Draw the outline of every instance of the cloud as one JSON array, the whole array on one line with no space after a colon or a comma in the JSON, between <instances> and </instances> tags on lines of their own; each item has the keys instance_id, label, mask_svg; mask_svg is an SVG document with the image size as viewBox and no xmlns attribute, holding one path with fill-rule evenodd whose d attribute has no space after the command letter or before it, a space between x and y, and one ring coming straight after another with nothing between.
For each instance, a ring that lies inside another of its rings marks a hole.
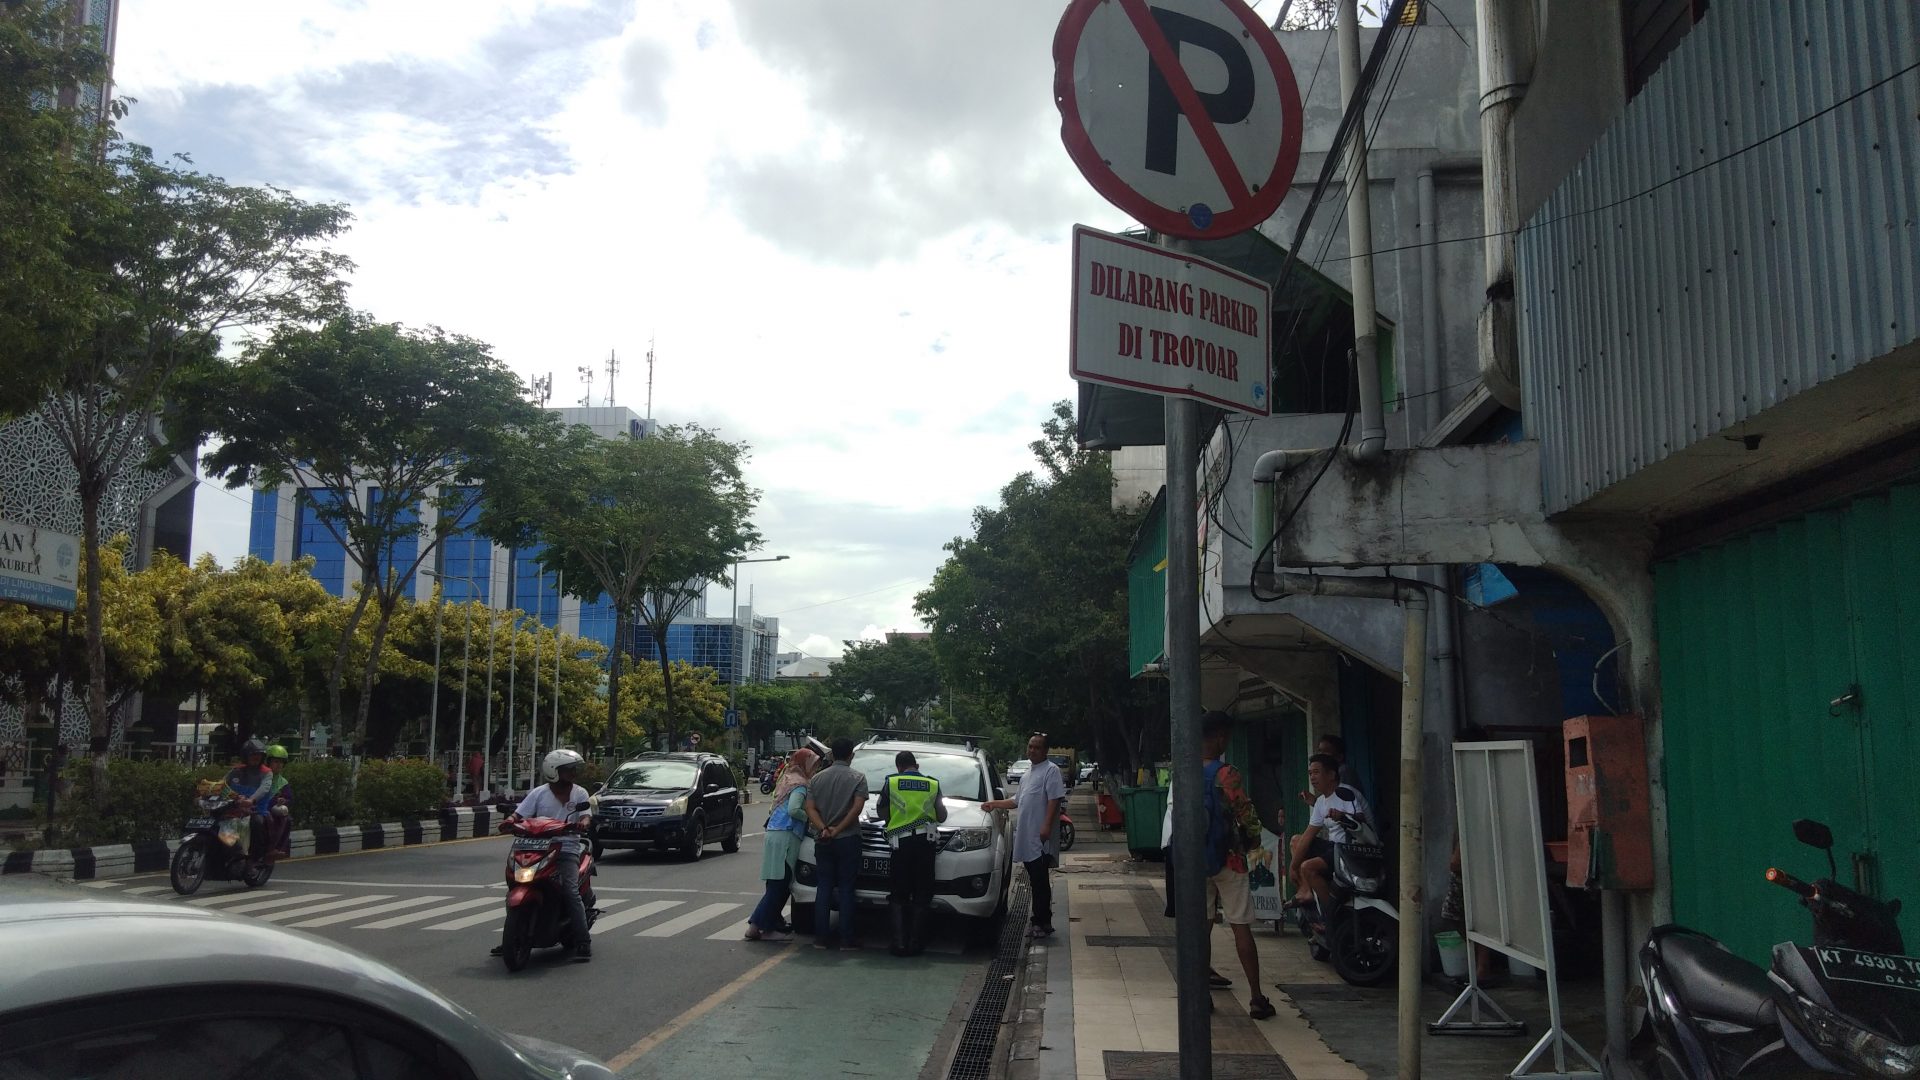
<instances>
[{"instance_id":1,"label":"cloud","mask_svg":"<svg viewBox=\"0 0 1920 1080\"><path fill-rule=\"evenodd\" d=\"M653 127L664 126L669 115L664 85L671 69L671 57L665 45L655 40L639 39L628 43L622 58L622 71L626 85L621 100L626 109L646 124Z\"/></svg>"}]
</instances>

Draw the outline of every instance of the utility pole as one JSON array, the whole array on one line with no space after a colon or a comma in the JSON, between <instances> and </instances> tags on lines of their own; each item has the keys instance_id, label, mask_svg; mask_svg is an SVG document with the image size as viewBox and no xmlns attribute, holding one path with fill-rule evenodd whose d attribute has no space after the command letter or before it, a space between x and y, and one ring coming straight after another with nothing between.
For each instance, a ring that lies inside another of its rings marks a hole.
<instances>
[{"instance_id":1,"label":"utility pole","mask_svg":"<svg viewBox=\"0 0 1920 1080\"><path fill-rule=\"evenodd\" d=\"M551 729L552 733L549 752L559 749L558 728L561 712L560 704L561 696L561 656L560 605L564 600L564 571L556 571L556 608L555 643L556 650ZM538 779L545 780L543 773Z\"/></svg>"},{"instance_id":2,"label":"utility pole","mask_svg":"<svg viewBox=\"0 0 1920 1080\"><path fill-rule=\"evenodd\" d=\"M444 610L444 598L443 583L435 576L435 597L436 605L434 651L434 680L430 696L428 761L437 761L437 739L438 703L440 687Z\"/></svg>"},{"instance_id":3,"label":"utility pole","mask_svg":"<svg viewBox=\"0 0 1920 1080\"><path fill-rule=\"evenodd\" d=\"M495 648L497 624L495 611L489 606L487 625L489 636L487 655L487 683L483 713L483 734L481 752L483 756L482 785L486 791L491 792L491 718L493 682L495 671Z\"/></svg>"},{"instance_id":4,"label":"utility pole","mask_svg":"<svg viewBox=\"0 0 1920 1080\"><path fill-rule=\"evenodd\" d=\"M1173 808L1174 906L1176 910L1176 978L1181 1080L1211 1080L1211 999L1207 983L1210 920L1205 910L1204 856L1205 832L1200 726L1198 562L1196 470L1198 462L1198 403L1188 397L1168 397L1164 403L1167 528L1167 639L1173 767Z\"/></svg>"},{"instance_id":5,"label":"utility pole","mask_svg":"<svg viewBox=\"0 0 1920 1080\"><path fill-rule=\"evenodd\" d=\"M465 597L467 608L467 623L463 643L462 684L455 766L456 781L455 786L456 799L465 793L467 773L464 760L468 697L470 681L471 635L473 624L473 607L474 601L469 587L469 594Z\"/></svg>"},{"instance_id":6,"label":"utility pole","mask_svg":"<svg viewBox=\"0 0 1920 1080\"><path fill-rule=\"evenodd\" d=\"M509 676L509 691L506 701L507 735L506 758L506 789L510 793L516 790L516 733L514 712L517 672L517 643L519 628L519 611L510 612L509 625L510 639Z\"/></svg>"}]
</instances>

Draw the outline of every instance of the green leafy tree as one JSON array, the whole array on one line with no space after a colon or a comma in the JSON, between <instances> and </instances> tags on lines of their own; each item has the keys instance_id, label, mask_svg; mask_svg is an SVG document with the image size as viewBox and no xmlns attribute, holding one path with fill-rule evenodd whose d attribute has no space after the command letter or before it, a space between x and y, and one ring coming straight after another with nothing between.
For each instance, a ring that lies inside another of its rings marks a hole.
<instances>
[{"instance_id":1,"label":"green leafy tree","mask_svg":"<svg viewBox=\"0 0 1920 1080\"><path fill-rule=\"evenodd\" d=\"M100 507L115 479L154 456L153 432L180 372L212 362L225 334L276 322L308 318L340 302L346 259L323 248L347 226L344 207L304 202L279 189L236 186L173 162L156 162L147 148L107 138L98 185L77 202L62 256L75 271L62 281L83 284L85 291L72 307L85 312L84 332L75 334L64 317L44 335L20 342L13 356L56 373L39 413L75 471L82 518L82 560L90 571L100 569ZM98 586L86 588L89 665L87 692L95 797L108 798L107 750L112 736Z\"/></svg>"},{"instance_id":2,"label":"green leafy tree","mask_svg":"<svg viewBox=\"0 0 1920 1080\"><path fill-rule=\"evenodd\" d=\"M506 479L489 487L482 527L517 547L543 544L538 558L544 567L563 574L569 593L589 602L604 596L615 611L615 641L610 662L604 745L617 747L621 661L628 648L628 633L650 592L684 589L689 581L727 581L731 561L760 542L750 518L760 494L743 480L746 445L727 442L698 425L666 427L644 438L600 438L582 426L522 448L505 470ZM680 741L663 632L658 633L670 746Z\"/></svg>"},{"instance_id":3,"label":"green leafy tree","mask_svg":"<svg viewBox=\"0 0 1920 1080\"><path fill-rule=\"evenodd\" d=\"M831 678L849 697L870 707L875 724L915 730L927 727L943 685L934 650L929 639L897 635L885 641L847 641L843 655L833 666Z\"/></svg>"},{"instance_id":4,"label":"green leafy tree","mask_svg":"<svg viewBox=\"0 0 1920 1080\"><path fill-rule=\"evenodd\" d=\"M914 604L933 632L933 649L946 676L957 686L998 697L1005 724L1016 730L1046 730L1058 743L1084 746L1090 736L1102 763L1118 765L1145 758L1149 731L1164 727L1164 705L1156 705L1153 690L1134 686L1127 673L1126 556L1142 515L1138 509L1113 510L1111 500L1113 480L1106 454L1078 449L1070 404L1061 402L1033 445L1039 470L1021 473L1002 489L998 507L975 509L972 534L946 544L949 556Z\"/></svg>"},{"instance_id":5,"label":"green leafy tree","mask_svg":"<svg viewBox=\"0 0 1920 1080\"><path fill-rule=\"evenodd\" d=\"M77 647L71 633L63 634L61 613L9 603L0 604L0 679L6 699L22 708L29 721L50 714L57 688L70 697L78 686L92 681L103 688L104 706L110 716L129 695L141 689L161 667L163 624L156 601L166 587L167 569L132 572L125 567L125 555L131 546L128 537L119 534L106 543L102 559L92 566L83 563L81 587L92 591L100 598L97 607L80 615L85 638L99 641L99 652ZM67 683L63 689L56 687L62 637L67 639Z\"/></svg>"},{"instance_id":6,"label":"green leafy tree","mask_svg":"<svg viewBox=\"0 0 1920 1080\"><path fill-rule=\"evenodd\" d=\"M640 665L623 674L620 702L620 745L625 749L644 742L650 750L666 727L667 702L664 677L656 665ZM713 740L723 736L727 689L714 668L693 666L682 659L671 662L671 669L676 681L676 712L682 721L684 733L700 732L704 744L711 746Z\"/></svg>"},{"instance_id":7,"label":"green leafy tree","mask_svg":"<svg viewBox=\"0 0 1920 1080\"><path fill-rule=\"evenodd\" d=\"M100 158L121 108L114 102L105 116L76 102L75 88L103 83L109 62L95 29L72 26L70 5L29 0L5 0L0 3L0 356L7 356L7 377L0 380L0 421L33 410L60 379L67 355L81 347L100 308L92 269L76 250L87 221L101 214L113 177Z\"/></svg>"},{"instance_id":8,"label":"green leafy tree","mask_svg":"<svg viewBox=\"0 0 1920 1080\"><path fill-rule=\"evenodd\" d=\"M358 314L342 314L316 327L283 326L230 365L210 366L183 384L179 407L170 417L177 440L191 446L212 435L222 442L203 459L206 471L233 486L292 484L358 570L357 592L328 677L328 719L335 732L345 731L342 697L354 635L371 609L373 635L358 674L358 698L348 743L362 746L386 633L402 599L413 589L416 571L432 558L444 540L472 523L482 488L512 454L509 445L548 422L548 415L525 397L523 382L480 341L431 328L420 332ZM435 511L430 525L418 520L422 505Z\"/></svg>"}]
</instances>

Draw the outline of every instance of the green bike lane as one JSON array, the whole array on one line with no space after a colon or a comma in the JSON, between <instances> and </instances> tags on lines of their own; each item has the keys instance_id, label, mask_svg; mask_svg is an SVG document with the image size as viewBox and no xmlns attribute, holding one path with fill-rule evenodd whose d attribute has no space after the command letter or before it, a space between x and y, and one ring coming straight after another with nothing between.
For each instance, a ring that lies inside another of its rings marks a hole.
<instances>
[{"instance_id":1,"label":"green bike lane","mask_svg":"<svg viewBox=\"0 0 1920 1080\"><path fill-rule=\"evenodd\" d=\"M752 1076L757 1080L814 1079L825 1076L906 1078L945 1076L944 1066L987 964L987 954L893 957L879 940L855 952L813 949L804 935L611 1061L622 1077L698 1080ZM885 915L865 912L875 930Z\"/></svg>"}]
</instances>

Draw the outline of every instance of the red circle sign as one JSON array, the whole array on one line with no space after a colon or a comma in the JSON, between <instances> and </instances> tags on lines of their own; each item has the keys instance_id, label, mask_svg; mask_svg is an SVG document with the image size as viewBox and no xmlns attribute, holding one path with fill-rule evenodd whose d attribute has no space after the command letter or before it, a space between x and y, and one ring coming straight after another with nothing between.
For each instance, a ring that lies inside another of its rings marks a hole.
<instances>
[{"instance_id":1,"label":"red circle sign","mask_svg":"<svg viewBox=\"0 0 1920 1080\"><path fill-rule=\"evenodd\" d=\"M1071 0L1054 38L1055 99L1062 116L1062 140L1079 169L1101 195L1149 228L1170 235L1200 239L1222 238L1253 228L1272 215L1290 186L1300 153L1302 114L1298 85L1277 39L1242 0ZM1210 92L1198 91L1181 52L1188 48L1207 59L1205 73L1225 85Z\"/></svg>"}]
</instances>

